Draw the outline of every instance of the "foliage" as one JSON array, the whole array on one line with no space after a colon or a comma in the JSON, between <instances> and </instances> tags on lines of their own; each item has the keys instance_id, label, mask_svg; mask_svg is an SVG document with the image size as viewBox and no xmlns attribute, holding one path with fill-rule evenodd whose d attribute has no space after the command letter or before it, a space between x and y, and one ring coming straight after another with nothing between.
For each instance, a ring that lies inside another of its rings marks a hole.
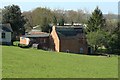
<instances>
[{"instance_id":1,"label":"foliage","mask_svg":"<svg viewBox=\"0 0 120 80\"><path fill-rule=\"evenodd\" d=\"M26 24L24 25L25 27L25 31L28 32L33 28L33 21L32 12L28 11L29 12L23 12L22 15L24 15L26 20Z\"/></svg>"},{"instance_id":2,"label":"foliage","mask_svg":"<svg viewBox=\"0 0 120 80\"><path fill-rule=\"evenodd\" d=\"M53 25L57 25L57 20L56 16L53 16Z\"/></svg>"},{"instance_id":3,"label":"foliage","mask_svg":"<svg viewBox=\"0 0 120 80\"><path fill-rule=\"evenodd\" d=\"M2 68L2 77L5 78L69 78L91 78L111 78L117 78L118 76L118 57L112 56L109 58L108 58L101 56L92 56L73 54L53 52L50 52L41 50L29 49L25 49L17 47L11 46L2 46L2 51L3 53L2 57L3 61Z\"/></svg>"},{"instance_id":4,"label":"foliage","mask_svg":"<svg viewBox=\"0 0 120 80\"><path fill-rule=\"evenodd\" d=\"M119 33L116 33L119 31L115 30L117 32L110 33L112 32L106 32L102 30L97 30L97 32L89 32L87 35L88 43L94 47L95 53L97 51L98 47L105 46L103 47L107 48L107 53L111 53L116 54L120 52L120 48L119 50L120 44L119 45L120 40L119 37Z\"/></svg>"},{"instance_id":5,"label":"foliage","mask_svg":"<svg viewBox=\"0 0 120 80\"><path fill-rule=\"evenodd\" d=\"M32 31L30 30L34 28L33 27L29 21L30 20L26 19L27 22L26 23L24 26L25 28L25 32L27 32Z\"/></svg>"},{"instance_id":6,"label":"foliage","mask_svg":"<svg viewBox=\"0 0 120 80\"><path fill-rule=\"evenodd\" d=\"M108 40L107 37L107 32L106 32L99 30L96 32L89 32L87 35L88 44L94 47L95 54L98 48L99 47L103 46L107 41Z\"/></svg>"},{"instance_id":7,"label":"foliage","mask_svg":"<svg viewBox=\"0 0 120 80\"><path fill-rule=\"evenodd\" d=\"M106 25L104 29L106 30L104 31L107 31L111 33L111 34L115 33L113 32L117 30L114 29L116 29L118 25L116 24L118 24L118 20L116 19L112 19L113 16L115 16L111 13L108 13L106 19Z\"/></svg>"},{"instance_id":8,"label":"foliage","mask_svg":"<svg viewBox=\"0 0 120 80\"><path fill-rule=\"evenodd\" d=\"M42 29L42 31L47 32L49 32L49 27L50 29L49 24L52 22L53 14L50 9L38 7L39 8L34 9L33 11L25 12L23 14L26 18L28 21L26 25L27 25L26 28L27 32L28 31L31 29L33 29L31 28L37 25L40 25L40 29Z\"/></svg>"},{"instance_id":9,"label":"foliage","mask_svg":"<svg viewBox=\"0 0 120 80\"><path fill-rule=\"evenodd\" d=\"M24 29L25 31L24 26L24 25L26 22L24 18L24 15L23 17L20 9L18 5L8 5L10 6L5 6L3 10L2 15L3 16L2 19L2 23L10 23L13 30L15 34L19 35L20 34L24 34Z\"/></svg>"},{"instance_id":10,"label":"foliage","mask_svg":"<svg viewBox=\"0 0 120 80\"><path fill-rule=\"evenodd\" d=\"M118 21L118 26L117 27L114 31L109 37L108 42L108 49L110 53L119 53L120 55L120 25Z\"/></svg>"},{"instance_id":11,"label":"foliage","mask_svg":"<svg viewBox=\"0 0 120 80\"><path fill-rule=\"evenodd\" d=\"M28 28L28 31L30 27L29 27L30 26L35 27L33 26L40 25L41 25L43 18L44 17L46 17L48 21L49 24L52 23L56 25L57 21L58 23L62 23L62 24L59 25L63 25L63 23L63 22L72 23L72 22L75 23L75 22L80 23L85 23L87 20L88 15L83 12L85 11L81 10L76 11L72 10L63 10L59 9L55 10L52 10L48 8L43 8L39 7L31 11L23 12L23 14L27 19L30 24L29 25L29 26L27 26L26 25L26 30Z\"/></svg>"},{"instance_id":12,"label":"foliage","mask_svg":"<svg viewBox=\"0 0 120 80\"><path fill-rule=\"evenodd\" d=\"M91 32L96 31L100 29L103 29L105 26L105 20L101 11L97 6L96 8L93 12L91 17L89 18L88 23L88 32L90 32L93 31Z\"/></svg>"},{"instance_id":13,"label":"foliage","mask_svg":"<svg viewBox=\"0 0 120 80\"><path fill-rule=\"evenodd\" d=\"M50 26L49 25L46 17L44 17L41 23L40 27L43 33L44 32L50 32Z\"/></svg>"},{"instance_id":14,"label":"foliage","mask_svg":"<svg viewBox=\"0 0 120 80\"><path fill-rule=\"evenodd\" d=\"M108 42L108 48L110 52L115 52L112 50L117 49L117 44L120 42L117 42L117 40L118 36L115 34L113 34L109 37Z\"/></svg>"},{"instance_id":15,"label":"foliage","mask_svg":"<svg viewBox=\"0 0 120 80\"><path fill-rule=\"evenodd\" d=\"M63 17L61 18L60 18L58 22L59 24L59 26L64 26L65 21Z\"/></svg>"},{"instance_id":16,"label":"foliage","mask_svg":"<svg viewBox=\"0 0 120 80\"><path fill-rule=\"evenodd\" d=\"M94 46L94 50L95 54L96 52L98 48L98 47L105 46L103 45L107 42L107 38L105 37L107 37L107 33L104 32L103 29L105 26L105 20L101 11L97 6L96 8L92 14L93 15L89 18L87 28L86 32L87 30L87 36L88 44L92 46L93 48Z\"/></svg>"},{"instance_id":17,"label":"foliage","mask_svg":"<svg viewBox=\"0 0 120 80\"><path fill-rule=\"evenodd\" d=\"M14 41L13 44L13 46L19 46L20 42L18 41Z\"/></svg>"}]
</instances>

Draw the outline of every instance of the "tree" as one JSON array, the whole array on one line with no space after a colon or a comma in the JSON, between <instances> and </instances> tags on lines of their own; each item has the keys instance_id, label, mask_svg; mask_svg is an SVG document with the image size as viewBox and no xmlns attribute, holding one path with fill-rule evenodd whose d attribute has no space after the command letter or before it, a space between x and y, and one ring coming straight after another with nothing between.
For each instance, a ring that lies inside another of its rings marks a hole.
<instances>
[{"instance_id":1,"label":"tree","mask_svg":"<svg viewBox=\"0 0 120 80\"><path fill-rule=\"evenodd\" d=\"M60 18L58 22L59 24L59 26L64 26L65 21L63 17L61 18Z\"/></svg>"},{"instance_id":2,"label":"tree","mask_svg":"<svg viewBox=\"0 0 120 80\"><path fill-rule=\"evenodd\" d=\"M110 32L111 34L115 33L113 32L117 30L114 29L116 29L118 25L117 26L118 21L115 14L109 13L106 15L105 14L106 20L106 25L104 30Z\"/></svg>"},{"instance_id":3,"label":"tree","mask_svg":"<svg viewBox=\"0 0 120 80\"><path fill-rule=\"evenodd\" d=\"M68 11L66 11L67 17L68 18L67 20L69 23L72 23L72 22L77 22L77 19L76 18L79 18L77 17L77 12L73 10L68 10ZM79 17L80 18L80 17Z\"/></svg>"},{"instance_id":4,"label":"tree","mask_svg":"<svg viewBox=\"0 0 120 80\"><path fill-rule=\"evenodd\" d=\"M108 39L106 43L108 44L106 45L105 45L108 50L109 53L114 53L116 49L119 49L118 44L119 44L118 39L118 38L117 34L111 34L113 35L109 35Z\"/></svg>"},{"instance_id":5,"label":"tree","mask_svg":"<svg viewBox=\"0 0 120 80\"><path fill-rule=\"evenodd\" d=\"M97 6L96 8L92 14L93 15L89 18L88 23L88 32L93 31L91 32L96 31L99 29L100 29L104 28L105 24L105 20L101 11Z\"/></svg>"},{"instance_id":6,"label":"tree","mask_svg":"<svg viewBox=\"0 0 120 80\"><path fill-rule=\"evenodd\" d=\"M50 26L49 25L46 17L44 17L42 23L40 25L42 32L50 32Z\"/></svg>"},{"instance_id":7,"label":"tree","mask_svg":"<svg viewBox=\"0 0 120 80\"><path fill-rule=\"evenodd\" d=\"M2 13L3 18L2 19L2 23L10 23L14 33L15 34L17 35L24 34L25 31L24 26L25 22L26 24L26 20L24 19L24 15L23 17L20 9L18 5L8 5L10 6L5 6Z\"/></svg>"},{"instance_id":8,"label":"tree","mask_svg":"<svg viewBox=\"0 0 120 80\"><path fill-rule=\"evenodd\" d=\"M100 47L104 45L107 41L109 39L105 38L108 36L106 34L108 33L100 30L95 31L97 32L89 32L87 35L88 44L92 46L94 49L95 54L96 53L98 49L98 47Z\"/></svg>"},{"instance_id":9,"label":"tree","mask_svg":"<svg viewBox=\"0 0 120 80\"><path fill-rule=\"evenodd\" d=\"M118 42L117 47L117 48L120 55L120 21L118 23L117 32L116 32L118 37L117 40L117 44Z\"/></svg>"},{"instance_id":10,"label":"tree","mask_svg":"<svg viewBox=\"0 0 120 80\"><path fill-rule=\"evenodd\" d=\"M104 46L104 45L107 41L107 37L106 39L107 35L107 34L103 29L105 26L105 20L100 9L97 7L96 8L92 14L93 15L89 18L87 28L87 36L88 44L92 46L93 48L94 46L94 52L96 53L98 49L98 47Z\"/></svg>"},{"instance_id":11,"label":"tree","mask_svg":"<svg viewBox=\"0 0 120 80\"><path fill-rule=\"evenodd\" d=\"M108 41L108 50L113 53L117 53L120 54L120 22L118 22L118 25L114 31L113 34L111 34L110 38L109 36L110 39Z\"/></svg>"},{"instance_id":12,"label":"tree","mask_svg":"<svg viewBox=\"0 0 120 80\"><path fill-rule=\"evenodd\" d=\"M53 15L51 11L50 10L50 9L38 7L39 8L34 9L31 13L32 18L32 22L33 26L37 25L41 25L43 23L43 19L46 17L48 25L50 23L52 23Z\"/></svg>"},{"instance_id":13,"label":"tree","mask_svg":"<svg viewBox=\"0 0 120 80\"><path fill-rule=\"evenodd\" d=\"M53 25L57 25L57 20L56 16L53 16Z\"/></svg>"},{"instance_id":14,"label":"tree","mask_svg":"<svg viewBox=\"0 0 120 80\"><path fill-rule=\"evenodd\" d=\"M24 24L25 30L25 32L28 32L32 30L33 28L33 27L28 19L25 20L27 21L25 25Z\"/></svg>"},{"instance_id":15,"label":"tree","mask_svg":"<svg viewBox=\"0 0 120 80\"><path fill-rule=\"evenodd\" d=\"M25 17L26 21L25 27L25 31L28 32L33 28L33 21L32 12L30 11L26 12L24 12L21 14Z\"/></svg>"}]
</instances>

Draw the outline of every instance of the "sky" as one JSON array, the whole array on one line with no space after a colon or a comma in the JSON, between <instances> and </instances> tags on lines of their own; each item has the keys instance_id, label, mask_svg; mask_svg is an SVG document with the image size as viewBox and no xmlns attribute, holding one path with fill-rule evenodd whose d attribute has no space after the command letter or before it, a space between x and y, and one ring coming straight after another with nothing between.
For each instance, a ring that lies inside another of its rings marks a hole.
<instances>
[{"instance_id":1,"label":"sky","mask_svg":"<svg viewBox=\"0 0 120 80\"><path fill-rule=\"evenodd\" d=\"M56 1L52 2L46 2L48 1L43 2L37 1L39 2L32 1L34 2L30 1L22 2L18 1L17 3L17 1L13 2L7 1L5 2L4 0L1 4L2 6L1 7L7 6L13 4L18 5L21 9L22 13L23 11L27 11L32 10L38 7L46 7L52 9L57 9L72 10L76 10L80 9L89 11L90 14L96 7L96 6L100 6L99 7L104 14L111 13L118 14L118 2L116 1L114 2L110 1L112 2L105 1L107 2L101 2L103 1L99 2L94 2L96 1L90 2L76 2L78 1L74 2L76 1L72 2L66 2L68 1L62 2L54 2Z\"/></svg>"}]
</instances>

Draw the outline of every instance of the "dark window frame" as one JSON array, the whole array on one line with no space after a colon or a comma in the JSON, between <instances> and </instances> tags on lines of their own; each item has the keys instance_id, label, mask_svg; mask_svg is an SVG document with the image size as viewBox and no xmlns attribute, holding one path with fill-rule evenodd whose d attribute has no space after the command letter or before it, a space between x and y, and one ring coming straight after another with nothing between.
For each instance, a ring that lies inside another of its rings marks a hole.
<instances>
[{"instance_id":1,"label":"dark window frame","mask_svg":"<svg viewBox=\"0 0 120 80\"><path fill-rule=\"evenodd\" d=\"M3 31L1 37L2 35L2 39L5 39L5 33Z\"/></svg>"}]
</instances>

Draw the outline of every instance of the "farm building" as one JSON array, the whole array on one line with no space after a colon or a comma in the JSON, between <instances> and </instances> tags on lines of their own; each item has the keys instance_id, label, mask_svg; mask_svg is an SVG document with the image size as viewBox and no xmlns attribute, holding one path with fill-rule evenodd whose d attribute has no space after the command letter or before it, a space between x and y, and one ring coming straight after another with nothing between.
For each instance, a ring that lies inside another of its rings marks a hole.
<instances>
[{"instance_id":1,"label":"farm building","mask_svg":"<svg viewBox=\"0 0 120 80\"><path fill-rule=\"evenodd\" d=\"M88 53L88 47L87 42L84 31L83 32L83 27L82 25L70 26L72 25L67 25L65 26L54 26L53 25L51 34L43 32L39 31L41 30L37 30L33 29L33 30L29 32L25 35L20 38L20 44L30 45L37 44L38 44L40 49L50 49L54 51L60 52L64 52L79 53Z\"/></svg>"},{"instance_id":2,"label":"farm building","mask_svg":"<svg viewBox=\"0 0 120 80\"><path fill-rule=\"evenodd\" d=\"M2 44L11 45L12 35L13 30L12 29L10 24L9 23L7 24L0 24L0 44Z\"/></svg>"},{"instance_id":3,"label":"farm building","mask_svg":"<svg viewBox=\"0 0 120 80\"><path fill-rule=\"evenodd\" d=\"M28 45L32 46L33 44L37 44L38 46L38 48L43 49L47 49L49 46L49 33L42 32L38 30L33 30L31 31L27 34L23 36L20 37L20 44Z\"/></svg>"},{"instance_id":4,"label":"farm building","mask_svg":"<svg viewBox=\"0 0 120 80\"><path fill-rule=\"evenodd\" d=\"M88 53L88 47L85 35L83 29L83 27L81 26L53 26L52 31L50 37L50 43L51 43L50 45L51 49L52 49L58 52L64 52L79 53Z\"/></svg>"}]
</instances>

